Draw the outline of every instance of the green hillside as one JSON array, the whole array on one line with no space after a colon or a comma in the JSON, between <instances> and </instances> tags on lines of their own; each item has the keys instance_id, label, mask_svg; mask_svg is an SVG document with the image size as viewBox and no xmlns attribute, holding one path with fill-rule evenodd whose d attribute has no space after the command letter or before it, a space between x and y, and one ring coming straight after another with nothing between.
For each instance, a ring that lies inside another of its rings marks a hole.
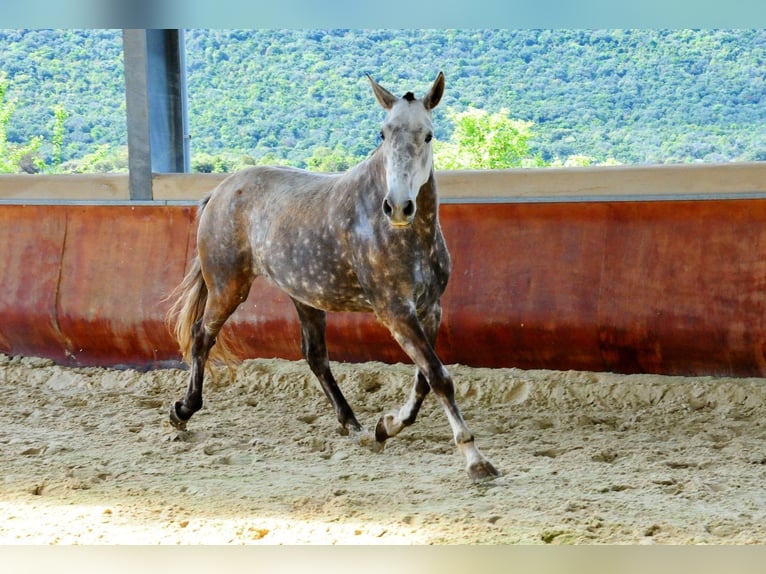
<instances>
[{"instance_id":1,"label":"green hillside","mask_svg":"<svg viewBox=\"0 0 766 574\"><path fill-rule=\"evenodd\" d=\"M492 113L506 110L509 118L532 122L529 150L542 164L561 163L573 156L587 156L583 161L639 164L703 161L766 160L766 30L723 31L439 30L253 30L187 30L186 41L192 151L197 169L231 169L242 163L274 161L321 168L326 158L335 155L338 165L366 155L375 145L381 115L364 76L369 73L397 94L409 90L422 94L440 69L447 76L447 91L436 113L436 138L445 141L452 135L454 115L474 107ZM65 169L73 159L90 169L124 168L126 135L120 31L0 30L0 75L5 74L7 85L6 102L16 102L5 127L10 145L20 147L40 135L44 141L37 151L51 166L56 150L50 143L55 130L54 106L64 106L64 140L59 150Z\"/></svg>"}]
</instances>

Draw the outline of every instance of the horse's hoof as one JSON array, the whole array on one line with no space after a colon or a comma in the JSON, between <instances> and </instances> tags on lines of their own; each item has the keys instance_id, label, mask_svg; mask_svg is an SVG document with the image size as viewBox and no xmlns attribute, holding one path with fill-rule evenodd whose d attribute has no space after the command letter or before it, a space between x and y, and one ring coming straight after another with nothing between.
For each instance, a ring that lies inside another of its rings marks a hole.
<instances>
[{"instance_id":1,"label":"horse's hoof","mask_svg":"<svg viewBox=\"0 0 766 574\"><path fill-rule=\"evenodd\" d=\"M499 471L486 459L474 463L468 466L467 470L470 478L475 482L480 482L500 476Z\"/></svg>"},{"instance_id":2,"label":"horse's hoof","mask_svg":"<svg viewBox=\"0 0 766 574\"><path fill-rule=\"evenodd\" d=\"M383 415L378 421L375 428L375 440L379 443L384 443L390 436L387 429L386 422L386 417L390 418L392 415Z\"/></svg>"},{"instance_id":3,"label":"horse's hoof","mask_svg":"<svg viewBox=\"0 0 766 574\"><path fill-rule=\"evenodd\" d=\"M362 426L355 420L342 423L342 426L338 429L338 433L342 436L347 436L358 433L362 431Z\"/></svg>"},{"instance_id":4,"label":"horse's hoof","mask_svg":"<svg viewBox=\"0 0 766 574\"><path fill-rule=\"evenodd\" d=\"M367 448L373 452L378 453L383 452L385 445L383 442L379 442L371 431L367 430L362 430L354 434L354 437L360 446Z\"/></svg>"},{"instance_id":5,"label":"horse's hoof","mask_svg":"<svg viewBox=\"0 0 766 574\"><path fill-rule=\"evenodd\" d=\"M169 415L169 421L172 426L178 430L185 431L187 425L187 421L180 418L177 410L180 402L176 402L171 405Z\"/></svg>"}]
</instances>

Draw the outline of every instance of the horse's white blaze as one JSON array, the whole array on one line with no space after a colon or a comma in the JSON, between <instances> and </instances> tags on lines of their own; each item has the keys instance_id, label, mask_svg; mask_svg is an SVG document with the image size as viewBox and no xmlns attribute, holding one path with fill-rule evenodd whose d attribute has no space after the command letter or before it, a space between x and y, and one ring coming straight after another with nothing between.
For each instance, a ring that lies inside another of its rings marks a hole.
<instances>
[{"instance_id":1,"label":"horse's white blaze","mask_svg":"<svg viewBox=\"0 0 766 574\"><path fill-rule=\"evenodd\" d=\"M396 101L389 111L382 129L384 139L382 145L385 152L387 194L384 200L388 203L387 214L393 225L408 225L414 220L418 193L421 187L428 181L433 165L432 151L430 142L432 131L431 112L425 108L421 101L402 99Z\"/></svg>"}]
</instances>

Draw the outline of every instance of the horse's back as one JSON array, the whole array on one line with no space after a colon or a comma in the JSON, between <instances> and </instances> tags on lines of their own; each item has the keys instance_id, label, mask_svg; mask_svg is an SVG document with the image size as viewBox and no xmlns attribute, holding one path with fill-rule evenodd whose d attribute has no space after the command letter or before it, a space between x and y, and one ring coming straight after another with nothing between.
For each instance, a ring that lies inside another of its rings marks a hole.
<instances>
[{"instance_id":1,"label":"horse's back","mask_svg":"<svg viewBox=\"0 0 766 574\"><path fill-rule=\"evenodd\" d=\"M337 220L339 204L343 203L353 210L353 203L338 202L335 195L340 175L319 174L288 167L256 166L239 171L226 178L212 193L200 223L200 231L216 242L212 249L241 251L245 246L251 257L249 263L254 275L264 275L293 297L312 306L329 310L368 310L368 304L356 279L346 226L350 223L351 212Z\"/></svg>"},{"instance_id":2,"label":"horse's back","mask_svg":"<svg viewBox=\"0 0 766 574\"><path fill-rule=\"evenodd\" d=\"M287 204L304 201L309 197L322 194L338 176L334 174L317 173L285 166L253 166L235 172L222 181L212 192L211 198L219 198L225 202L230 202L238 197L250 202L259 202L282 203Z\"/></svg>"},{"instance_id":3,"label":"horse's back","mask_svg":"<svg viewBox=\"0 0 766 574\"><path fill-rule=\"evenodd\" d=\"M216 232L211 228L223 228L232 231L247 231L248 235L259 230L264 231L294 221L301 214L318 214L318 208L327 204L326 193L336 176L329 174L321 174L295 168L276 166L254 166L237 171L226 178L211 192L201 215L200 225L209 228L211 234Z\"/></svg>"}]
</instances>

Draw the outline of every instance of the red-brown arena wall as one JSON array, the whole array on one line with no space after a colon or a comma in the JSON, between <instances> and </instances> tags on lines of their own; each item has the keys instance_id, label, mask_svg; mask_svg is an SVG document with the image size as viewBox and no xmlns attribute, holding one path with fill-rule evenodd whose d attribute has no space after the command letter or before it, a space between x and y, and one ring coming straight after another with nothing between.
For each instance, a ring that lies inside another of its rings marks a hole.
<instances>
[{"instance_id":1,"label":"red-brown arena wall","mask_svg":"<svg viewBox=\"0 0 766 574\"><path fill-rule=\"evenodd\" d=\"M538 196L507 199L498 196L457 198L453 188L441 206L441 219L454 267L443 301L443 319L437 349L443 361L474 366L567 369L695 375L766 376L766 202L756 190L766 187L763 165L753 167L750 186L741 193L716 194L708 191L689 199L666 196L664 188L650 201L623 196L545 197L541 186ZM17 196L0 206L0 353L49 357L62 364L149 367L176 364L181 357L164 323L168 295L182 278L194 250L194 205L138 204L22 203ZM300 337L296 313L288 297L260 278L230 321L240 357L300 358ZM371 314L329 314L327 335L331 360L403 362L407 359ZM652 170L644 180L629 170L621 172L627 189L657 175ZM585 174L599 181L617 176L594 172ZM710 174L692 170L685 174L693 180L701 174L710 182Z\"/></svg>"}]
</instances>

